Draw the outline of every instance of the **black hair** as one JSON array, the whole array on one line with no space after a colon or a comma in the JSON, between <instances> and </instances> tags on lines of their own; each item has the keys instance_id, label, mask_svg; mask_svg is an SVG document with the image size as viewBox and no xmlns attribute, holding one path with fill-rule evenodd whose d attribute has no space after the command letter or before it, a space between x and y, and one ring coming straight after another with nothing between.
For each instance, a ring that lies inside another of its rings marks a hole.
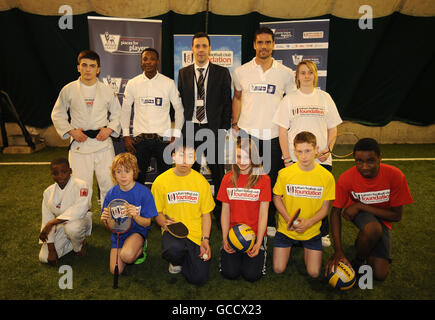
<instances>
[{"instance_id":1,"label":"black hair","mask_svg":"<svg viewBox=\"0 0 435 320\"><path fill-rule=\"evenodd\" d=\"M192 41L192 45L193 47L194 39L198 38L202 38L204 37L208 39L209 47L211 44L210 39L208 34L204 32L198 32L193 36Z\"/></svg>"},{"instance_id":2,"label":"black hair","mask_svg":"<svg viewBox=\"0 0 435 320\"><path fill-rule=\"evenodd\" d=\"M354 146L354 150L353 148L354 154L358 151L373 151L377 154L378 158L381 154L381 153L378 142L374 139L370 138L361 138Z\"/></svg>"},{"instance_id":3,"label":"black hair","mask_svg":"<svg viewBox=\"0 0 435 320\"><path fill-rule=\"evenodd\" d=\"M154 52L156 55L158 61L159 59L159 54L157 50L153 48L149 47L147 48L146 48L142 51L141 55L141 59L142 57L144 52Z\"/></svg>"},{"instance_id":4,"label":"black hair","mask_svg":"<svg viewBox=\"0 0 435 320\"><path fill-rule=\"evenodd\" d=\"M96 60L97 62L97 66L100 67L100 59L99 55L95 52L91 50L84 50L80 52L77 59L78 65L79 65L81 60L84 59Z\"/></svg>"},{"instance_id":5,"label":"black hair","mask_svg":"<svg viewBox=\"0 0 435 320\"><path fill-rule=\"evenodd\" d=\"M62 157L54 159L50 162L50 168L52 168L52 166L61 164L65 164L69 169L70 167L69 161L66 158Z\"/></svg>"},{"instance_id":6,"label":"black hair","mask_svg":"<svg viewBox=\"0 0 435 320\"><path fill-rule=\"evenodd\" d=\"M262 34L270 34L272 36L272 40L275 41L274 35L273 31L269 28L265 27L261 27L255 31L254 36L254 42L256 41L257 37L257 35Z\"/></svg>"}]
</instances>

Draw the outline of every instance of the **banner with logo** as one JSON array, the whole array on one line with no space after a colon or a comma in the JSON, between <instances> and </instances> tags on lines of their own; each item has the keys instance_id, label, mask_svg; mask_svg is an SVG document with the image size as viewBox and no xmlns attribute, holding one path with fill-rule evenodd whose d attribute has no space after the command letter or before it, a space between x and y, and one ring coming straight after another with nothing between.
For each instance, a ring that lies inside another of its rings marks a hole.
<instances>
[{"instance_id":1,"label":"banner with logo","mask_svg":"<svg viewBox=\"0 0 435 320\"><path fill-rule=\"evenodd\" d=\"M98 53L100 57L100 61L101 69L99 79L107 85L111 86L118 95L119 100L122 105L123 95L127 82L132 78L143 72L141 65L141 53L145 48L150 47L154 48L161 54L161 32L162 20L131 19L88 16L88 22L90 45L90 49ZM151 183L157 175L156 160L152 158L147 174L146 181ZM114 139L114 143L115 153L117 154L125 151L124 145L122 139ZM132 131L132 121L134 114L134 107L133 105L130 129L130 135Z\"/></svg>"},{"instance_id":2,"label":"banner with logo","mask_svg":"<svg viewBox=\"0 0 435 320\"><path fill-rule=\"evenodd\" d=\"M210 60L211 62L228 68L231 74L232 75L236 67L241 66L241 35L209 35L211 44L211 49ZM174 79L177 84L179 68L180 69L193 63L193 55L191 50L193 34L191 35L174 35Z\"/></svg>"},{"instance_id":3,"label":"banner with logo","mask_svg":"<svg viewBox=\"0 0 435 320\"><path fill-rule=\"evenodd\" d=\"M318 20L284 21L278 22L262 22L259 26L267 27L274 31L275 39L275 49L273 55L274 58L295 71L298 64L303 60L311 60L316 64L318 71L318 85L322 90L326 90L328 50L329 30L329 19L320 19Z\"/></svg>"},{"instance_id":4,"label":"banner with logo","mask_svg":"<svg viewBox=\"0 0 435 320\"><path fill-rule=\"evenodd\" d=\"M88 22L90 45L90 49L98 53L100 57L101 69L99 79L106 84L112 87L118 94L122 104L122 95L128 80L143 72L141 68L141 53L145 48L150 47L155 48L160 54L161 50L161 30L162 20L131 19L88 16Z\"/></svg>"}]
</instances>

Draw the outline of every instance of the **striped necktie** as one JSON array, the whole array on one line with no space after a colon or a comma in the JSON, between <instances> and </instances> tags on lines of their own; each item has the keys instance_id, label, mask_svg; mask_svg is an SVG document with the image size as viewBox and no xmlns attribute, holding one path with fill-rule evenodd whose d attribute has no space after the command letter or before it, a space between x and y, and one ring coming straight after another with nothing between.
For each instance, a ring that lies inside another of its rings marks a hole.
<instances>
[{"instance_id":1,"label":"striped necktie","mask_svg":"<svg viewBox=\"0 0 435 320\"><path fill-rule=\"evenodd\" d=\"M197 88L197 99L200 100L205 100L204 78L203 72L205 68L197 68L200 73L200 75L198 79ZM196 115L197 121L202 122L204 120L205 116L205 106L203 105L201 106L197 106Z\"/></svg>"}]
</instances>

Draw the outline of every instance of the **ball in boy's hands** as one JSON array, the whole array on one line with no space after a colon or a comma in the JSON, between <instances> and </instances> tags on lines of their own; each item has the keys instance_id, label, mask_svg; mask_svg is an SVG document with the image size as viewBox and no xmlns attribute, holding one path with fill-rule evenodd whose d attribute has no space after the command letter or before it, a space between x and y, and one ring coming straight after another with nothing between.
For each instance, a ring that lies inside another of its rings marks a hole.
<instances>
[{"instance_id":1,"label":"ball in boy's hands","mask_svg":"<svg viewBox=\"0 0 435 320\"><path fill-rule=\"evenodd\" d=\"M296 219L293 223L293 226L295 226L299 224L300 222L297 220Z\"/></svg>"},{"instance_id":2,"label":"ball in boy's hands","mask_svg":"<svg viewBox=\"0 0 435 320\"><path fill-rule=\"evenodd\" d=\"M206 252L205 254L204 252L203 257L202 255L203 260L207 260L209 258Z\"/></svg>"},{"instance_id":3,"label":"ball in boy's hands","mask_svg":"<svg viewBox=\"0 0 435 320\"><path fill-rule=\"evenodd\" d=\"M344 262L340 261L335 269L335 265L327 276L327 280L332 287L342 290L347 290L354 286L356 281L355 272L352 267L348 265Z\"/></svg>"}]
</instances>

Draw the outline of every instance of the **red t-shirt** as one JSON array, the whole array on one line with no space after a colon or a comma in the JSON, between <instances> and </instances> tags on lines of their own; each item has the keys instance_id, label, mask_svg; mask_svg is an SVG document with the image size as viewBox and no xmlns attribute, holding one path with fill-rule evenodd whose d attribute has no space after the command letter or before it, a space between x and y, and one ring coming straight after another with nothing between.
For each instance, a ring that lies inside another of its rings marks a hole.
<instances>
[{"instance_id":1,"label":"red t-shirt","mask_svg":"<svg viewBox=\"0 0 435 320\"><path fill-rule=\"evenodd\" d=\"M246 224L252 228L257 236L260 202L265 201L271 201L271 185L269 176L265 174L261 176L255 185L249 189L245 188L248 180L248 175L240 174L237 183L237 188L231 183L232 172L228 172L223 178L217 197L218 200L230 204L230 228L237 224L241 223Z\"/></svg>"},{"instance_id":2,"label":"red t-shirt","mask_svg":"<svg viewBox=\"0 0 435 320\"><path fill-rule=\"evenodd\" d=\"M338 180L336 186L336 197L332 205L337 208L346 208L357 201L369 205L381 208L387 208L396 207L412 203L414 203L405 177L401 170L393 166L381 163L378 174L375 178L369 179L363 177L358 171L355 166L343 173ZM383 220L381 221L391 230L391 222Z\"/></svg>"}]
</instances>

